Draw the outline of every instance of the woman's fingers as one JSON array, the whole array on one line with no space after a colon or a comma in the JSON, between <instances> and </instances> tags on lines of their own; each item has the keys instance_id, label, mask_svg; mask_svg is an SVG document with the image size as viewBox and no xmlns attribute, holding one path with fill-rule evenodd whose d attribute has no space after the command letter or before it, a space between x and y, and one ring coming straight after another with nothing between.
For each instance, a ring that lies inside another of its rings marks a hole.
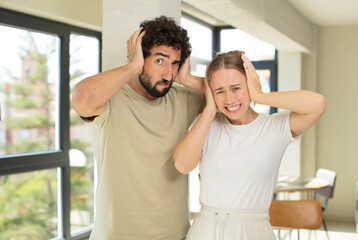
<instances>
[{"instance_id":1,"label":"woman's fingers","mask_svg":"<svg viewBox=\"0 0 358 240\"><path fill-rule=\"evenodd\" d=\"M247 55L242 54L242 59L244 62L244 66L246 73L251 79L255 76L256 72L256 70L251 62L246 56Z\"/></svg>"}]
</instances>

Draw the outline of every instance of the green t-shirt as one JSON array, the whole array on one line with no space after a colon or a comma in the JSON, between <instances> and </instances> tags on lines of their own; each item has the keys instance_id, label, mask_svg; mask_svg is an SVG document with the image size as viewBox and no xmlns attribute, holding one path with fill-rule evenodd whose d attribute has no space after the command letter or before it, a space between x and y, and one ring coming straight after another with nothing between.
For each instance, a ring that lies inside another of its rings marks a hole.
<instances>
[{"instance_id":1,"label":"green t-shirt","mask_svg":"<svg viewBox=\"0 0 358 240\"><path fill-rule=\"evenodd\" d=\"M177 143L186 135L188 129L195 118L203 109L205 102L205 96L199 92L174 84L166 96L152 101L143 97L134 91L129 85L125 85L107 104L105 112L96 118L91 124L94 131L94 149L97 168L96 215L91 240L153 240L157 239L166 240L179 240L185 236L189 227L187 199L187 178L175 169L172 156Z\"/></svg>"}]
</instances>

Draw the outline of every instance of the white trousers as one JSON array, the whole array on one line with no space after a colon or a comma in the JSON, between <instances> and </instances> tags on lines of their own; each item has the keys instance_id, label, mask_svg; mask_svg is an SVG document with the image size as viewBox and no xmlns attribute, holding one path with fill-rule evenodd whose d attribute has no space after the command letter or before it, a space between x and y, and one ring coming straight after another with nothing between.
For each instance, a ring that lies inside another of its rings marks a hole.
<instances>
[{"instance_id":1,"label":"white trousers","mask_svg":"<svg viewBox=\"0 0 358 240\"><path fill-rule=\"evenodd\" d=\"M211 208L203 206L196 218L195 218L187 236L187 240L276 240L275 236L269 221L268 211L254 210L232 210Z\"/></svg>"}]
</instances>

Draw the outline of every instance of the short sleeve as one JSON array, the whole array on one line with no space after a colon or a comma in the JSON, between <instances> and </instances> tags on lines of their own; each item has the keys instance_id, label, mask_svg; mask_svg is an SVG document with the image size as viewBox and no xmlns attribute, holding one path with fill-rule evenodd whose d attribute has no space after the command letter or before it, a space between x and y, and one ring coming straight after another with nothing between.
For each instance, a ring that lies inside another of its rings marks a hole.
<instances>
[{"instance_id":1,"label":"short sleeve","mask_svg":"<svg viewBox=\"0 0 358 240\"><path fill-rule=\"evenodd\" d=\"M189 118L190 124L196 119L199 113L203 113L202 112L205 106L205 94L202 93L195 90L189 89L188 88L188 93L189 95L188 100Z\"/></svg>"},{"instance_id":2,"label":"short sleeve","mask_svg":"<svg viewBox=\"0 0 358 240\"><path fill-rule=\"evenodd\" d=\"M284 112L277 113L272 115L273 118L275 122L275 124L278 128L280 134L283 138L283 140L284 144L288 144L296 140L297 141L301 139L302 135L302 133L299 135L295 137L292 136L292 133L290 129L290 124L289 119L291 112L292 111L282 111Z\"/></svg>"},{"instance_id":3,"label":"short sleeve","mask_svg":"<svg viewBox=\"0 0 358 240\"><path fill-rule=\"evenodd\" d=\"M109 118L109 114L111 109L111 100L107 102L105 111L101 114L95 118L94 119L90 124L91 125L96 128L102 128L105 124L108 118Z\"/></svg>"}]
</instances>

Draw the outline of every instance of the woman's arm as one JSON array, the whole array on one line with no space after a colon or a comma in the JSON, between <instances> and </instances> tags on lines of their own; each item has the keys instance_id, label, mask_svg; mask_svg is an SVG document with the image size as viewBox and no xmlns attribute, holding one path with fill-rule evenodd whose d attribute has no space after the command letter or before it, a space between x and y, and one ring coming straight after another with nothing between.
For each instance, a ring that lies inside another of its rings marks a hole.
<instances>
[{"instance_id":1,"label":"woman's arm","mask_svg":"<svg viewBox=\"0 0 358 240\"><path fill-rule=\"evenodd\" d=\"M261 90L261 85L256 71L253 65L245 55L242 56L247 77L248 87L251 100L256 103L289 110L292 111L290 115L290 126L293 137L297 136L316 123L324 112L326 103L325 98L320 94L304 90L284 92L277 92L263 93Z\"/></svg>"},{"instance_id":2,"label":"woman's arm","mask_svg":"<svg viewBox=\"0 0 358 240\"><path fill-rule=\"evenodd\" d=\"M174 151L173 157L175 166L178 171L184 174L187 174L194 169L198 165L201 155L202 150L205 142L212 122L217 112L217 108L213 98L212 92L205 78L206 100L206 106L203 111L198 120L184 138L179 142Z\"/></svg>"}]
</instances>

